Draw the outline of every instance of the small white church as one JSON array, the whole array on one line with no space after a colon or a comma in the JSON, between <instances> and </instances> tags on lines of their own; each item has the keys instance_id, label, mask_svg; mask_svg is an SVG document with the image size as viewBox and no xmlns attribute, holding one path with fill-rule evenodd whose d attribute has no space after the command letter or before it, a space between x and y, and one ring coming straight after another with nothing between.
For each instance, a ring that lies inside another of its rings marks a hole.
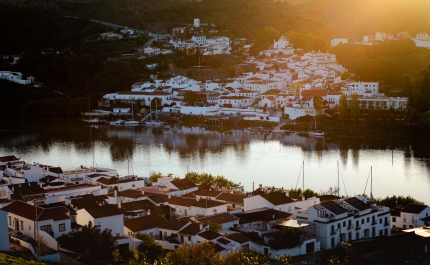
<instances>
[{"instance_id":1,"label":"small white church","mask_svg":"<svg viewBox=\"0 0 430 265\"><path fill-rule=\"evenodd\" d=\"M274 40L273 48L276 49L284 49L289 45L289 41L283 34L278 41Z\"/></svg>"}]
</instances>

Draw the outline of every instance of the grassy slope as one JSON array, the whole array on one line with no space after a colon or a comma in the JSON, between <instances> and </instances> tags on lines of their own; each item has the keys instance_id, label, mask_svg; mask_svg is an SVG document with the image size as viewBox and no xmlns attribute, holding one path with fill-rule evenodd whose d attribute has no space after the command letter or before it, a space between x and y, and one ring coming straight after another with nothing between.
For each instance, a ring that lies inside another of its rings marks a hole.
<instances>
[{"instance_id":1,"label":"grassy slope","mask_svg":"<svg viewBox=\"0 0 430 265\"><path fill-rule=\"evenodd\" d=\"M18 264L23 265L34 265L39 264L43 265L48 263L43 262L39 262L35 260L31 260L21 257L18 256L5 253L0 253L0 265Z\"/></svg>"}]
</instances>

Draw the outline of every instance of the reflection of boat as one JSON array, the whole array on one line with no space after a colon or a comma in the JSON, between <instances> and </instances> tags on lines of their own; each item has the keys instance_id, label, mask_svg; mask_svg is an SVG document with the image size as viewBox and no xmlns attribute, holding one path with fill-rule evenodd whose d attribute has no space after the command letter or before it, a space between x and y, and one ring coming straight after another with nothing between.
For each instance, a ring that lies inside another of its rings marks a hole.
<instances>
[{"instance_id":1,"label":"reflection of boat","mask_svg":"<svg viewBox=\"0 0 430 265\"><path fill-rule=\"evenodd\" d=\"M83 119L83 123L85 124L92 125L96 125L103 124L104 122L104 120L97 118L91 118L87 119Z\"/></svg>"},{"instance_id":2,"label":"reflection of boat","mask_svg":"<svg viewBox=\"0 0 430 265\"><path fill-rule=\"evenodd\" d=\"M308 135L316 137L320 137L324 136L324 132L316 129L316 116L317 115L313 116L308 133Z\"/></svg>"},{"instance_id":3,"label":"reflection of boat","mask_svg":"<svg viewBox=\"0 0 430 265\"><path fill-rule=\"evenodd\" d=\"M146 127L147 126L154 127L160 127L164 125L164 123L160 121L151 121L153 120L145 122Z\"/></svg>"}]
</instances>

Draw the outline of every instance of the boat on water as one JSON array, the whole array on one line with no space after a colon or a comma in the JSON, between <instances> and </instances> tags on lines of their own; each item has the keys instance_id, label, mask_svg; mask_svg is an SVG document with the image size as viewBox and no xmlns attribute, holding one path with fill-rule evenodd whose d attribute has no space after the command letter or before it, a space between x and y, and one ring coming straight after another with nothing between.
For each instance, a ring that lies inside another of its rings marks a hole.
<instances>
[{"instance_id":1,"label":"boat on water","mask_svg":"<svg viewBox=\"0 0 430 265\"><path fill-rule=\"evenodd\" d=\"M157 109L158 105L157 107L157 101L155 102L156 104L156 109L155 113L156 115L156 119L154 120L152 120L152 114L151 117L150 115L151 119L150 121L146 121L145 124L146 126L153 127L160 127L164 126L164 122L158 120ZM150 107L150 113L152 113L151 106Z\"/></svg>"},{"instance_id":2,"label":"boat on water","mask_svg":"<svg viewBox=\"0 0 430 265\"><path fill-rule=\"evenodd\" d=\"M125 120L119 119L111 121L110 120L110 125L114 125L115 126L116 125L120 125L124 124Z\"/></svg>"},{"instance_id":3,"label":"boat on water","mask_svg":"<svg viewBox=\"0 0 430 265\"><path fill-rule=\"evenodd\" d=\"M324 136L324 132L320 130L317 130L316 125L316 115L312 118L308 132L309 137L310 136L317 137L322 137Z\"/></svg>"},{"instance_id":4,"label":"boat on water","mask_svg":"<svg viewBox=\"0 0 430 265\"><path fill-rule=\"evenodd\" d=\"M139 121L134 120L134 108L132 103L132 119L127 119L129 120L124 121L124 125L129 126L135 126L139 125Z\"/></svg>"}]
</instances>

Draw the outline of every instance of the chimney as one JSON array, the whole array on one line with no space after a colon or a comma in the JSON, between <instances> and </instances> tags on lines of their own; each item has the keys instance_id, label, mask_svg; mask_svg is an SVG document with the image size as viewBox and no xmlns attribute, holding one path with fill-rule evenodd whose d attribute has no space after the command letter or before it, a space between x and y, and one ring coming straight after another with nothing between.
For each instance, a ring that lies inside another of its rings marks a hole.
<instances>
[{"instance_id":1,"label":"chimney","mask_svg":"<svg viewBox=\"0 0 430 265\"><path fill-rule=\"evenodd\" d=\"M200 223L200 230L203 230L203 223Z\"/></svg>"},{"instance_id":2,"label":"chimney","mask_svg":"<svg viewBox=\"0 0 430 265\"><path fill-rule=\"evenodd\" d=\"M121 209L121 202L118 202L118 208Z\"/></svg>"},{"instance_id":3,"label":"chimney","mask_svg":"<svg viewBox=\"0 0 430 265\"><path fill-rule=\"evenodd\" d=\"M169 193L168 198L169 199L171 199L171 195Z\"/></svg>"},{"instance_id":4,"label":"chimney","mask_svg":"<svg viewBox=\"0 0 430 265\"><path fill-rule=\"evenodd\" d=\"M196 201L199 201L200 198L198 197L196 197Z\"/></svg>"},{"instance_id":5,"label":"chimney","mask_svg":"<svg viewBox=\"0 0 430 265\"><path fill-rule=\"evenodd\" d=\"M149 208L147 211L148 216L149 215L151 214L151 210Z\"/></svg>"},{"instance_id":6,"label":"chimney","mask_svg":"<svg viewBox=\"0 0 430 265\"><path fill-rule=\"evenodd\" d=\"M144 191L142 191L142 195L144 195Z\"/></svg>"}]
</instances>

